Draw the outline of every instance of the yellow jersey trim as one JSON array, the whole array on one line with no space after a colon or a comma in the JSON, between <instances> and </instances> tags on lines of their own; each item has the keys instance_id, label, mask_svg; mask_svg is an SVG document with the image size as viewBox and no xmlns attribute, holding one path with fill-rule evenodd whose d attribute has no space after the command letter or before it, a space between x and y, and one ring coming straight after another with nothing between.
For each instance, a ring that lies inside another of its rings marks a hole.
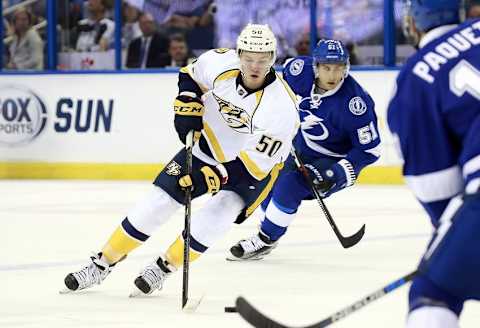
<instances>
[{"instance_id":1,"label":"yellow jersey trim","mask_svg":"<svg viewBox=\"0 0 480 328\"><path fill-rule=\"evenodd\" d=\"M226 162L226 158L218 140L213 131L210 127L205 121L203 129L205 133L207 141L214 156L216 160L222 163Z\"/></svg>"},{"instance_id":2,"label":"yellow jersey trim","mask_svg":"<svg viewBox=\"0 0 480 328\"><path fill-rule=\"evenodd\" d=\"M263 202L270 192L275 182L278 177L279 173L283 167L285 163L280 163L275 165L271 171L270 175L270 179L269 181L258 197L254 202L254 203L249 206L246 211L246 217L248 218L262 202Z\"/></svg>"},{"instance_id":3,"label":"yellow jersey trim","mask_svg":"<svg viewBox=\"0 0 480 328\"><path fill-rule=\"evenodd\" d=\"M218 81L229 80L227 79L235 78L239 75L240 71L239 69L232 69L219 74L214 80L213 86Z\"/></svg>"},{"instance_id":4,"label":"yellow jersey trim","mask_svg":"<svg viewBox=\"0 0 480 328\"><path fill-rule=\"evenodd\" d=\"M256 179L261 180L267 177L268 173L261 170L257 165L248 155L245 151L241 151L239 155L240 159L247 169L251 175L255 177Z\"/></svg>"},{"instance_id":5,"label":"yellow jersey trim","mask_svg":"<svg viewBox=\"0 0 480 328\"><path fill-rule=\"evenodd\" d=\"M255 112L259 105L261 100L264 93L264 89L260 90L256 92L255 91L256 101L256 107L254 112Z\"/></svg>"}]
</instances>

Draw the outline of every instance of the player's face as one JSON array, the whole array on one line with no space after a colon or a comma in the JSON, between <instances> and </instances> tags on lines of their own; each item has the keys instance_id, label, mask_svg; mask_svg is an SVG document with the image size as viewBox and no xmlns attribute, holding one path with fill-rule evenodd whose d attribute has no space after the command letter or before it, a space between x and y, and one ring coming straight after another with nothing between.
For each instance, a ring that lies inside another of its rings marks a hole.
<instances>
[{"instance_id":1,"label":"player's face","mask_svg":"<svg viewBox=\"0 0 480 328\"><path fill-rule=\"evenodd\" d=\"M345 72L346 66L345 64L324 64L320 63L317 67L318 75L317 81L317 85L321 88L328 91L333 89L337 87L339 83L343 80Z\"/></svg>"},{"instance_id":2,"label":"player's face","mask_svg":"<svg viewBox=\"0 0 480 328\"><path fill-rule=\"evenodd\" d=\"M243 81L246 87L251 89L255 89L259 87L264 83L265 77L269 70L271 66L271 62L272 58L270 53L260 53L254 52L242 51L240 55L240 62L242 74Z\"/></svg>"}]
</instances>

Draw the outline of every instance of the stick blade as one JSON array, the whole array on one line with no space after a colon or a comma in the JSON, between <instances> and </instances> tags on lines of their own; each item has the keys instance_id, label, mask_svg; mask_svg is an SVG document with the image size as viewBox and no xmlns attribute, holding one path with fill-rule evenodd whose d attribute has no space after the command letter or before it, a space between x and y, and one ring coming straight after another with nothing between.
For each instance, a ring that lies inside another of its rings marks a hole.
<instances>
[{"instance_id":1,"label":"stick blade","mask_svg":"<svg viewBox=\"0 0 480 328\"><path fill-rule=\"evenodd\" d=\"M263 314L256 309L244 298L240 296L236 300L236 308L239 315L253 326L259 328L290 328L274 321Z\"/></svg>"},{"instance_id":2,"label":"stick blade","mask_svg":"<svg viewBox=\"0 0 480 328\"><path fill-rule=\"evenodd\" d=\"M206 294L203 294L199 297L201 298L188 298L186 302L182 307L182 311L186 313L194 313L197 309L199 306L205 295Z\"/></svg>"},{"instance_id":3,"label":"stick blade","mask_svg":"<svg viewBox=\"0 0 480 328\"><path fill-rule=\"evenodd\" d=\"M363 237L365 233L365 224L363 224L363 226L354 234L350 236L340 238L340 241L343 247L345 248L349 248L355 245L360 242L360 241Z\"/></svg>"}]
</instances>

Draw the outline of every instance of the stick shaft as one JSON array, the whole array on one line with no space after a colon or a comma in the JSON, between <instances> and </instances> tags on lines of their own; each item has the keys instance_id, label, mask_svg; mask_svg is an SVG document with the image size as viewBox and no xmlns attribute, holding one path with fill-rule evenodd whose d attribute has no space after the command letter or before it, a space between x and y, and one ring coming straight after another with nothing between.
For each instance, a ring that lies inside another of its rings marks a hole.
<instances>
[{"instance_id":1,"label":"stick shaft","mask_svg":"<svg viewBox=\"0 0 480 328\"><path fill-rule=\"evenodd\" d=\"M334 220L324 202L319 192L313 182L304 164L301 159L297 154L294 148L292 146L291 154L298 168L302 173L321 209L324 215L339 241L344 248L348 248L353 246L357 244L362 238L364 234L365 230L365 224L354 234L350 236L343 236L337 226Z\"/></svg>"},{"instance_id":2,"label":"stick shaft","mask_svg":"<svg viewBox=\"0 0 480 328\"><path fill-rule=\"evenodd\" d=\"M184 308L188 301L189 274L190 252L190 234L191 212L191 202L192 198L191 191L191 186L185 190L185 208L184 229L183 233L184 243L183 266L182 296L182 308ZM193 138L194 132L190 131L187 135L186 140L186 174L191 175L192 173L192 156Z\"/></svg>"}]
</instances>

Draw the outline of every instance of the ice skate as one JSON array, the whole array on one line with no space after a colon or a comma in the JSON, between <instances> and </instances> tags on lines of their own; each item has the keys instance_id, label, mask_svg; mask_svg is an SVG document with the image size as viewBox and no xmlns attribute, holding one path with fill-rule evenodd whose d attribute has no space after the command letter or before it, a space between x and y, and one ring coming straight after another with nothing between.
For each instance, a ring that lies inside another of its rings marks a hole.
<instances>
[{"instance_id":1,"label":"ice skate","mask_svg":"<svg viewBox=\"0 0 480 328\"><path fill-rule=\"evenodd\" d=\"M155 289L161 290L163 286L165 279L172 273L176 271L176 268L170 264L161 257L159 257L156 261L145 267L138 277L134 280L135 289L131 292L130 297L135 297L141 295L148 295L152 293Z\"/></svg>"},{"instance_id":2,"label":"ice skate","mask_svg":"<svg viewBox=\"0 0 480 328\"><path fill-rule=\"evenodd\" d=\"M65 277L64 282L66 286L65 290L60 291L61 294L68 293L85 289L91 287L96 284L99 285L106 277L111 271L111 266L107 263L101 259L101 253L99 254L95 254L90 257L91 263L80 270L76 272L70 273Z\"/></svg>"},{"instance_id":3,"label":"ice skate","mask_svg":"<svg viewBox=\"0 0 480 328\"><path fill-rule=\"evenodd\" d=\"M263 259L263 257L269 254L277 245L277 243L270 240L268 236L264 235L262 232L258 232L258 233L247 239L241 240L235 245L230 248L230 254L227 258L227 260L232 261L257 260Z\"/></svg>"}]
</instances>

